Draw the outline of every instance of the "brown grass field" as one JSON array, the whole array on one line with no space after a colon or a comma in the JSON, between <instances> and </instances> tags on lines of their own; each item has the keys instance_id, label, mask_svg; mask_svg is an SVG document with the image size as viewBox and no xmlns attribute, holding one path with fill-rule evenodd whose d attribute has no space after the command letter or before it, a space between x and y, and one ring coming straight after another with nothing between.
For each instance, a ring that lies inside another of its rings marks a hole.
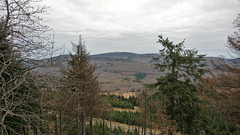
<instances>
[{"instance_id":1,"label":"brown grass field","mask_svg":"<svg viewBox=\"0 0 240 135\"><path fill-rule=\"evenodd\" d=\"M115 108L112 109L115 111L121 111L119 112L125 111L129 111L129 109ZM130 112L135 112L139 111L139 108L136 106L134 106L134 109L130 109Z\"/></svg>"}]
</instances>

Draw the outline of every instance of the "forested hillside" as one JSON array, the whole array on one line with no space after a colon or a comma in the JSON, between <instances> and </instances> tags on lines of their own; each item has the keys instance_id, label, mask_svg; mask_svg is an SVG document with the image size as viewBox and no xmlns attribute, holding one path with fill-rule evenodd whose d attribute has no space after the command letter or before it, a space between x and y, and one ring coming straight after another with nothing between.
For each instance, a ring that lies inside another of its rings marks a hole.
<instances>
[{"instance_id":1,"label":"forested hillside","mask_svg":"<svg viewBox=\"0 0 240 135\"><path fill-rule=\"evenodd\" d=\"M139 92L143 88L142 84L152 83L156 81L157 77L165 74L162 72L158 72L153 66L154 62L153 58L159 56L158 54L138 54L126 52L117 52L113 53L107 53L95 55L91 55L91 59L90 62L96 66L96 70L94 73L98 78L102 86L102 91L119 91L127 92L125 91L134 92ZM58 67L49 67L37 68L37 71L43 74L54 75L52 76L61 77L59 70L62 67L66 67L68 61L70 60L69 55L64 55L62 56L54 57L54 59L58 60ZM205 57L206 63L205 68L213 69L212 61L219 65L218 57ZM226 63L231 63L233 62L240 63L240 60L229 59L225 59Z\"/></svg>"}]
</instances>

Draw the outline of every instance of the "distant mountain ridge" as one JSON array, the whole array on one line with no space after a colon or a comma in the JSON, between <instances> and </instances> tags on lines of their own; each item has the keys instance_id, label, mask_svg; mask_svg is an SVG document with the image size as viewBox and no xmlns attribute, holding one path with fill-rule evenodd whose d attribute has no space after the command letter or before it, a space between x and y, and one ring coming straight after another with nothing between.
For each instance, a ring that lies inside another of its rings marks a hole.
<instances>
[{"instance_id":1,"label":"distant mountain ridge","mask_svg":"<svg viewBox=\"0 0 240 135\"><path fill-rule=\"evenodd\" d=\"M158 71L154 68L152 64L154 64L153 57L159 57L159 54L139 54L128 52L113 52L109 53L105 53L101 54L91 55L91 63L96 65L96 69L95 74L99 78L99 82L101 83L103 91L119 91L117 90L126 91L139 91L143 88L143 84L148 83L154 83L158 77L164 74L164 73ZM61 77L61 74L58 67L46 67L44 68L37 68L37 71L42 74L53 74L54 76ZM63 67L67 66L67 61L71 60L69 55L62 55L52 58L55 59L59 59L59 66ZM205 59L208 67L211 68L211 61L217 62L218 58L216 57L206 57ZM226 59L227 62L231 62L236 61L231 59Z\"/></svg>"},{"instance_id":2,"label":"distant mountain ridge","mask_svg":"<svg viewBox=\"0 0 240 135\"><path fill-rule=\"evenodd\" d=\"M104 53L92 55L90 55L96 57L103 56L107 57L116 56L133 56L138 55L138 54L130 52L111 52L107 53Z\"/></svg>"}]
</instances>

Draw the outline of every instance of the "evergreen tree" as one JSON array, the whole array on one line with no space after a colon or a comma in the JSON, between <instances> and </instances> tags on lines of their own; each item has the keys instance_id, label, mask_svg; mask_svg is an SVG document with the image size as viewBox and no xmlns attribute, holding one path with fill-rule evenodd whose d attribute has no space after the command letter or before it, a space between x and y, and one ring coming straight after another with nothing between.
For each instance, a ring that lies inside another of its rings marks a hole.
<instances>
[{"instance_id":1,"label":"evergreen tree","mask_svg":"<svg viewBox=\"0 0 240 135\"><path fill-rule=\"evenodd\" d=\"M164 39L161 34L159 37L158 43L162 44L163 48L160 52L160 57L153 59L158 63L154 65L156 69L160 70L162 72L166 72L166 75L157 79L157 83L149 86L157 88L156 94L158 95L159 99L161 99L163 108L166 110L166 114L169 118L169 119L174 121L177 127L178 131L184 134L198 134L203 128L202 120L201 109L199 105L200 101L197 96L197 92L196 88L195 83L201 79L201 77L204 73L204 69L200 68L205 65L200 63L203 59L204 55L197 55L197 50L184 50L183 45L184 41L178 44L174 45L171 40L170 42L168 38Z\"/></svg>"},{"instance_id":2,"label":"evergreen tree","mask_svg":"<svg viewBox=\"0 0 240 135\"><path fill-rule=\"evenodd\" d=\"M86 116L90 116L92 119L92 115L102 111L104 108L103 102L100 98L100 87L96 77L93 74L95 70L95 66L91 65L90 62L90 58L89 53L87 53L85 46L82 40L81 36L80 36L78 44L73 44L73 47L75 54L70 54L71 59L68 64L69 66L63 73L64 75L62 81L61 79L62 84L61 88L64 92L65 90L68 95L68 100L64 105L64 106L69 108L67 113L75 117L76 118L77 126L77 134L80 134L80 119L82 128L81 129L82 135L85 135L85 130ZM71 110L71 112L68 111Z\"/></svg>"}]
</instances>

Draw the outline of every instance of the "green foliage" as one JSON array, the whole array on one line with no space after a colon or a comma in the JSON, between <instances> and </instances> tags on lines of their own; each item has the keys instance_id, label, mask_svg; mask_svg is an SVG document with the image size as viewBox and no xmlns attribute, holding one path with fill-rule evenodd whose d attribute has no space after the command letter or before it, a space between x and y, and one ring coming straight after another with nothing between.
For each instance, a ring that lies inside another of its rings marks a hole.
<instances>
[{"instance_id":1,"label":"green foliage","mask_svg":"<svg viewBox=\"0 0 240 135\"><path fill-rule=\"evenodd\" d=\"M168 72L167 75L171 75L175 78L173 79L178 79L182 77L186 80L188 80L191 78L195 81L196 81L202 77L203 74L204 76L205 70L201 68L205 66L204 62L202 64L199 62L204 61L203 57L206 55L197 55L198 51L196 50L184 50L184 41L175 45L168 38L164 39L161 34L159 37L158 43L162 44L163 48L158 52L160 52L160 56L159 58L154 58L155 62L159 62L153 66L157 69L163 72L166 71ZM162 59L160 58L161 57L163 57Z\"/></svg>"},{"instance_id":2,"label":"green foliage","mask_svg":"<svg viewBox=\"0 0 240 135\"><path fill-rule=\"evenodd\" d=\"M122 80L129 81L132 79L128 77L127 77Z\"/></svg>"},{"instance_id":3,"label":"green foliage","mask_svg":"<svg viewBox=\"0 0 240 135\"><path fill-rule=\"evenodd\" d=\"M139 73L135 74L136 81L135 79L136 82L142 82L140 80L145 78L147 75L146 73Z\"/></svg>"},{"instance_id":4,"label":"green foliage","mask_svg":"<svg viewBox=\"0 0 240 135\"><path fill-rule=\"evenodd\" d=\"M124 96L110 95L102 95L102 98L105 98L107 101L108 102L113 106L111 107L116 107L125 109L128 108L134 109L134 106L138 106L138 102L139 102L137 97L135 96L129 96L129 98L125 98Z\"/></svg>"},{"instance_id":5,"label":"green foliage","mask_svg":"<svg viewBox=\"0 0 240 135\"><path fill-rule=\"evenodd\" d=\"M124 124L137 125L141 126L140 125L140 124L138 120L140 116L140 113L139 112L119 111L113 111L112 110L112 114L110 114L111 112L108 112L108 116L112 115L111 116L111 118L109 117L106 119L108 120L112 119L110 120L117 122Z\"/></svg>"},{"instance_id":6,"label":"green foliage","mask_svg":"<svg viewBox=\"0 0 240 135\"><path fill-rule=\"evenodd\" d=\"M103 123L101 122L96 122L93 126L93 130L94 134L99 135L104 135L103 132ZM105 135L109 135L110 130L107 125L108 124L104 124L104 127ZM88 130L86 133L88 134Z\"/></svg>"},{"instance_id":7,"label":"green foliage","mask_svg":"<svg viewBox=\"0 0 240 135\"><path fill-rule=\"evenodd\" d=\"M126 101L110 101L110 102L113 108L114 107L123 108L124 109L129 108L134 109L134 106L130 103Z\"/></svg>"},{"instance_id":8,"label":"green foliage","mask_svg":"<svg viewBox=\"0 0 240 135\"><path fill-rule=\"evenodd\" d=\"M213 113L209 112L208 113L208 118L209 116L210 123L208 127L205 131L206 134L212 135L221 134L225 135L229 134L234 135L238 135L240 134L240 130L236 124L232 122L222 115L217 115Z\"/></svg>"},{"instance_id":9,"label":"green foliage","mask_svg":"<svg viewBox=\"0 0 240 135\"><path fill-rule=\"evenodd\" d=\"M139 122L140 114L137 110L137 112L121 111L108 111L107 114L108 117L107 120L111 120L117 122L125 124L136 125L142 125ZM107 102L111 103L112 107L115 107L127 109L134 109L134 106L138 106L139 102L139 101L138 97L134 96L129 96L129 98L125 98L124 96L110 95L101 95L102 97L103 98L107 100Z\"/></svg>"},{"instance_id":10,"label":"green foliage","mask_svg":"<svg viewBox=\"0 0 240 135\"><path fill-rule=\"evenodd\" d=\"M50 114L50 119L54 121L57 119L57 115L55 114Z\"/></svg>"},{"instance_id":11,"label":"green foliage","mask_svg":"<svg viewBox=\"0 0 240 135\"><path fill-rule=\"evenodd\" d=\"M162 44L163 48L160 52L160 57L153 59L158 63L154 65L156 69L160 70L162 72L167 72L166 75L157 79L157 83L148 86L158 90L157 95L162 102L163 107L166 109L166 112L170 119L174 121L179 131L184 134L198 134L205 128L203 123L204 117L202 113L200 106L199 107L200 101L197 96L196 86L192 84L193 81L198 82L204 73L204 69L200 68L205 65L200 63L203 59L204 55L197 55L197 50L184 50L183 43L184 45L184 41L178 44L174 45L171 40L170 42L168 38L164 39L161 34L159 37L158 43Z\"/></svg>"},{"instance_id":12,"label":"green foliage","mask_svg":"<svg viewBox=\"0 0 240 135\"><path fill-rule=\"evenodd\" d=\"M122 130L118 125L118 128L114 128L114 130L113 130L116 135L120 135L124 134L124 130Z\"/></svg>"}]
</instances>

